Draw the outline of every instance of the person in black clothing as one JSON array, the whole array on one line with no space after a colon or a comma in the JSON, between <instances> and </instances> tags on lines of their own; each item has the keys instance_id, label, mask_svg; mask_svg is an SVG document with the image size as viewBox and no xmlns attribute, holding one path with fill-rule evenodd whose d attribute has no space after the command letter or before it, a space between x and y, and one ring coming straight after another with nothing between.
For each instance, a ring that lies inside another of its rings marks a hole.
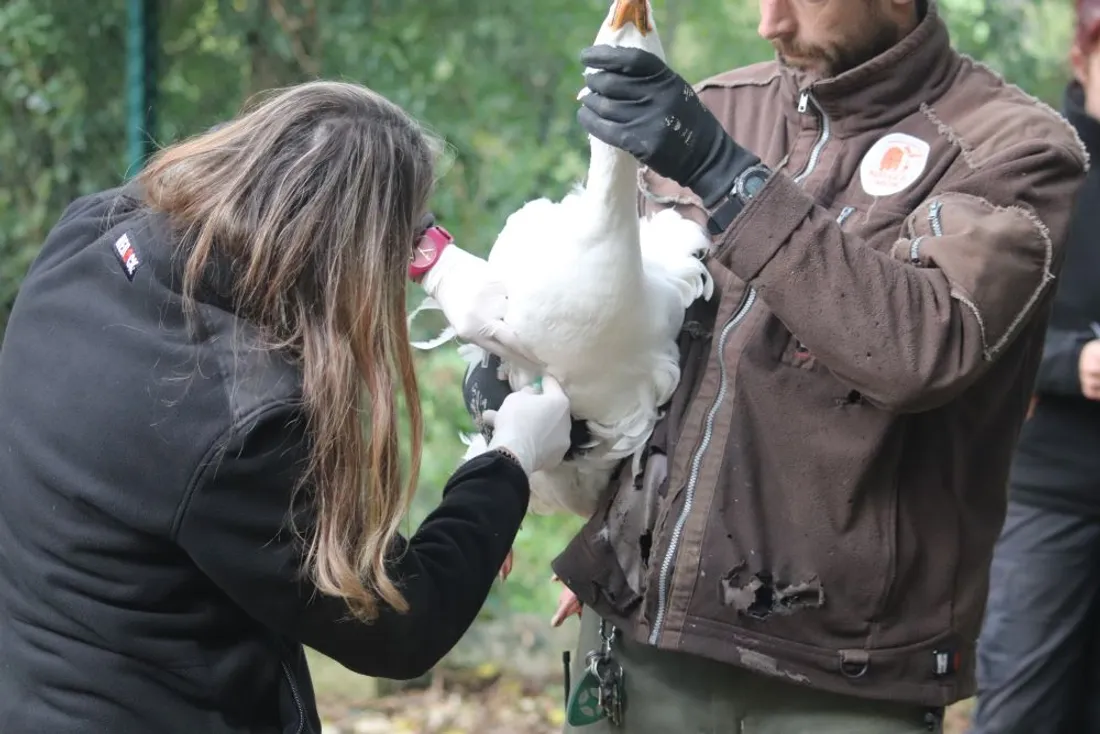
<instances>
[{"instance_id":1,"label":"person in black clothing","mask_svg":"<svg viewBox=\"0 0 1100 734\"><path fill-rule=\"evenodd\" d=\"M1078 200L1034 393L1032 414L1022 429L1010 479L1008 512L993 558L986 614L978 648L978 697L971 734L1081 734L1100 731L1100 433L1100 166L1100 0L1077 0L1078 31L1071 57L1076 72L1064 95L1064 115L1075 126L1093 161Z\"/></svg>"},{"instance_id":2,"label":"person in black clothing","mask_svg":"<svg viewBox=\"0 0 1100 734\"><path fill-rule=\"evenodd\" d=\"M530 473L557 465L569 447L569 401L554 380L509 396L486 420L493 431L489 450L466 461L448 481L440 504L410 539L397 532L417 477L422 424L405 316L406 281L419 277L460 329L501 352L525 351L500 325L504 292L426 216L435 156L432 140L394 104L355 84L316 82L284 90L221 128L165 149L127 186L79 198L62 215L22 283L0 350L0 730L5 734L44 733L319 734L320 726L303 644L364 675L406 679L422 675L459 641L483 604L527 510ZM412 470L402 477L398 415L402 399L410 417Z\"/></svg>"}]
</instances>

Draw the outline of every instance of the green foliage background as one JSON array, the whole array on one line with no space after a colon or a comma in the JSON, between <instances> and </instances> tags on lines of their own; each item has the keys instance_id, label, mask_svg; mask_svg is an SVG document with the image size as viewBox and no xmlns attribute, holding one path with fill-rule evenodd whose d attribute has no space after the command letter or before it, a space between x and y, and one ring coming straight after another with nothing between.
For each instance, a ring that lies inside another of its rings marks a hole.
<instances>
[{"instance_id":1,"label":"green foliage background","mask_svg":"<svg viewBox=\"0 0 1100 734\"><path fill-rule=\"evenodd\" d=\"M248 96L263 89L321 76L365 83L405 107L448 141L455 154L439 185L433 209L465 247L486 253L506 215L534 196L560 197L584 172L587 147L573 117L582 74L576 55L593 40L608 0L417 0L164 0L161 12L159 142L170 143L233 115ZM77 196L116 184L126 176L125 103L126 7L122 0L0 0L0 326L4 321L23 275L44 237L67 203ZM940 0L958 47L1004 73L1010 80L1057 107L1068 71L1066 61L1072 28L1072 0ZM658 22L673 66L691 80L769 57L770 48L756 36L757 3L750 0L654 0ZM410 523L414 526L436 502L439 491L464 450L458 434L470 428L458 390L460 367L452 346L419 356L428 432L421 486ZM489 616L528 611L549 617L557 596L548 565L578 523L569 517L530 517L516 542L517 570L508 583L495 590L484 613ZM432 335L440 323L425 317L416 337Z\"/></svg>"}]
</instances>

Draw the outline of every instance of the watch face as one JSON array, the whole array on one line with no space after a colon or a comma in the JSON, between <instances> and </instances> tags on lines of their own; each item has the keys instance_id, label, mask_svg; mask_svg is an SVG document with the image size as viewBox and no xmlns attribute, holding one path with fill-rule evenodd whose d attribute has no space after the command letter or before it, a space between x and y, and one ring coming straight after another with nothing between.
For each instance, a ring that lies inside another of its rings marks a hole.
<instances>
[{"instance_id":1,"label":"watch face","mask_svg":"<svg viewBox=\"0 0 1100 734\"><path fill-rule=\"evenodd\" d=\"M766 175L762 172L754 172L747 177L744 183L744 189L745 195L751 198L763 187L766 181Z\"/></svg>"},{"instance_id":2,"label":"watch face","mask_svg":"<svg viewBox=\"0 0 1100 734\"><path fill-rule=\"evenodd\" d=\"M738 183L738 195L743 200L751 200L763 187L767 181L770 174L769 170L761 165L757 165L746 170L742 175Z\"/></svg>"},{"instance_id":3,"label":"watch face","mask_svg":"<svg viewBox=\"0 0 1100 734\"><path fill-rule=\"evenodd\" d=\"M428 236L423 236L419 242L413 255L412 264L414 268L424 267L431 264L435 260L438 250L438 246L436 242Z\"/></svg>"}]
</instances>

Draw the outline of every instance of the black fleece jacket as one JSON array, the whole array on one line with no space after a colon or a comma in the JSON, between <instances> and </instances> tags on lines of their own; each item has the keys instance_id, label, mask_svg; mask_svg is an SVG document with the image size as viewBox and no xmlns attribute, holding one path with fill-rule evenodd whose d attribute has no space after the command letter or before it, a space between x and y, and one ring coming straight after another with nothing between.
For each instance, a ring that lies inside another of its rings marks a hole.
<instances>
[{"instance_id":1,"label":"black fleece jacket","mask_svg":"<svg viewBox=\"0 0 1100 734\"><path fill-rule=\"evenodd\" d=\"M482 606L528 506L529 486L522 469L496 452L470 460L450 479L439 507L397 551L392 564L413 610L403 616L388 610L371 626L349 620L343 603L320 595L299 574L301 551L288 529L292 492L308 454L300 406L300 371L289 359L256 347L256 333L215 295L201 299L197 331L185 327L171 238L161 218L148 214L127 191L114 190L76 200L62 216L22 284L0 351L0 731L5 734L78 733L320 734L303 643L364 675L412 678L432 667L462 636ZM293 511L308 532L312 509L308 492L300 493Z\"/></svg>"},{"instance_id":2,"label":"black fleece jacket","mask_svg":"<svg viewBox=\"0 0 1100 734\"><path fill-rule=\"evenodd\" d=\"M1037 402L1034 414L1023 426L1011 473L1010 498L1028 504L1036 504L1064 511L1100 515L1100 403L1083 396L1077 369L1083 345L1098 337L1093 325L1100 325L1100 150L1100 122L1085 113L1082 87L1074 81L1066 89L1063 114L1073 124L1090 154L1090 169L1076 201L1076 206L1035 387Z\"/></svg>"}]
</instances>

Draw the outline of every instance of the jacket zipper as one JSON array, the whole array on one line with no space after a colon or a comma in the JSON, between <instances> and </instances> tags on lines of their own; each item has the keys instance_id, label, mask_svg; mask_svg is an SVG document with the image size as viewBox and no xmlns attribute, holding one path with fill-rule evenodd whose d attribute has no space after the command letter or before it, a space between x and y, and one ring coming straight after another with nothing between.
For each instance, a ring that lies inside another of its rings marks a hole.
<instances>
[{"instance_id":1,"label":"jacket zipper","mask_svg":"<svg viewBox=\"0 0 1100 734\"><path fill-rule=\"evenodd\" d=\"M940 216L940 211L943 203L938 200L935 200L930 203L928 219L930 228L934 236L939 237L943 236L942 226Z\"/></svg>"},{"instance_id":2,"label":"jacket zipper","mask_svg":"<svg viewBox=\"0 0 1100 734\"><path fill-rule=\"evenodd\" d=\"M649 644L656 645L664 624L667 611L671 570L687 518L691 511L702 460L712 440L715 419L728 390L727 370L723 356L729 334L744 319L756 300L756 290L750 287L741 305L723 327L719 339L717 353L719 359L720 377L718 392L705 418L703 437L692 458L690 473L686 487L684 504L673 528L668 547L661 564L658 579L658 606L649 638ZM797 110L804 115L812 103L821 124L820 134L812 149L805 168L792 180L798 184L812 173L816 166L822 149L830 137L830 122L809 91L802 91Z\"/></svg>"},{"instance_id":3,"label":"jacket zipper","mask_svg":"<svg viewBox=\"0 0 1100 734\"><path fill-rule=\"evenodd\" d=\"M288 681L299 717L296 734L302 734L306 726L306 720L304 707L292 672L288 664L282 660L281 665Z\"/></svg>"}]
</instances>

